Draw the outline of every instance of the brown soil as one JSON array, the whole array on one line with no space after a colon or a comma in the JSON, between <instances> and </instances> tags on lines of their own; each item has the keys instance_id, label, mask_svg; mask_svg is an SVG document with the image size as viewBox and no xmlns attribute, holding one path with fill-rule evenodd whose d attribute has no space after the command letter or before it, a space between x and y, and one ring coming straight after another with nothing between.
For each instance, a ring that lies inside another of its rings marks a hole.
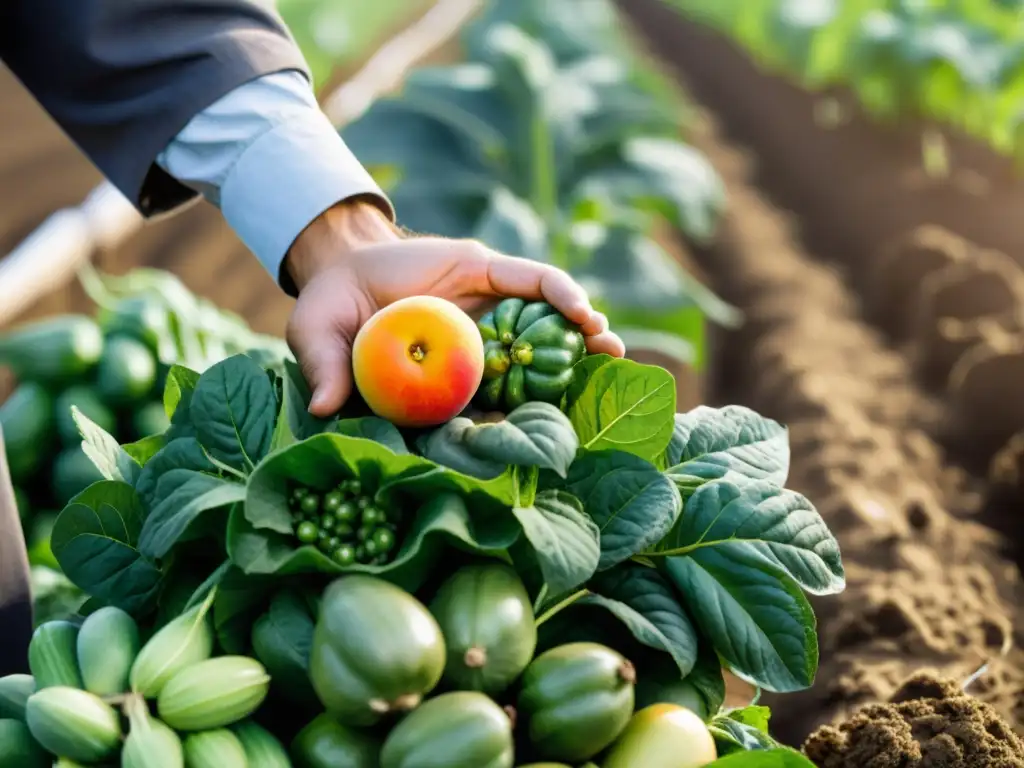
<instances>
[{"instance_id":1,"label":"brown soil","mask_svg":"<svg viewBox=\"0 0 1024 768\"><path fill-rule=\"evenodd\" d=\"M1024 744L991 707L967 695L956 682L921 673L906 681L890 698L889 703L866 706L851 718L837 726L826 726L814 732L804 745L804 752L821 768L890 768L1024 768Z\"/></svg>"},{"instance_id":2,"label":"brown soil","mask_svg":"<svg viewBox=\"0 0 1024 768\"><path fill-rule=\"evenodd\" d=\"M722 341L715 397L720 402L742 402L790 426L793 465L788 485L813 499L842 545L849 584L844 594L813 600L819 620L822 664L815 685L807 692L764 698L774 708L773 725L779 738L797 745L815 728L845 716L863 704L880 700L923 664L962 679L989 661L989 669L975 685L979 696L1016 724L1024 723L1024 654L1012 645L1024 622L1020 599L1024 592L1017 569L1005 558L1000 537L978 521L986 484L953 465L933 436L947 425L946 402L920 387L913 360L865 321L858 297L838 271L813 256L797 239L790 218L777 210L751 182L751 161L723 142L710 118L693 138L724 176L732 209L717 246L698 255L724 297L746 312L746 325ZM968 249L954 238L941 235L952 251Z\"/></svg>"}]
</instances>

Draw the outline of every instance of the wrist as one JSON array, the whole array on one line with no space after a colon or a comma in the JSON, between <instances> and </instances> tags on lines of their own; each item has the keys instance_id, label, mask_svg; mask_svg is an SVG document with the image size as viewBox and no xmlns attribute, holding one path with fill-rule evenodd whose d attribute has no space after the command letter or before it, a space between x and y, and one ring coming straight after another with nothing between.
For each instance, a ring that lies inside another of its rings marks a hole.
<instances>
[{"instance_id":1,"label":"wrist","mask_svg":"<svg viewBox=\"0 0 1024 768\"><path fill-rule=\"evenodd\" d=\"M325 270L345 264L354 252L367 246L401 239L401 233L385 212L368 197L358 197L343 201L326 210L310 223L298 236L289 250L284 265L297 290L301 291L315 276Z\"/></svg>"}]
</instances>

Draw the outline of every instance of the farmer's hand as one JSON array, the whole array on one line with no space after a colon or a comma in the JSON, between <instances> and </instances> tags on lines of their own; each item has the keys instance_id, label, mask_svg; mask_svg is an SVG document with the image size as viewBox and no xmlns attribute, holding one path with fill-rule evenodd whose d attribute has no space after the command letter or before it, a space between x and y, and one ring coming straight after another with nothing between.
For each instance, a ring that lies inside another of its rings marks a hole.
<instances>
[{"instance_id":1,"label":"farmer's hand","mask_svg":"<svg viewBox=\"0 0 1024 768\"><path fill-rule=\"evenodd\" d=\"M300 292L285 335L312 389L311 414L326 418L339 410L352 392L351 347L358 330L377 310L400 299L416 295L430 295L446 299L474 315L504 297L516 296L527 300L545 300L582 328L590 352L623 356L624 344L608 327L607 318L592 309L584 290L563 271L537 262L499 254L474 241L402 235L376 207L369 203L356 201L339 204L319 217L299 237L290 250L285 266Z\"/></svg>"}]
</instances>

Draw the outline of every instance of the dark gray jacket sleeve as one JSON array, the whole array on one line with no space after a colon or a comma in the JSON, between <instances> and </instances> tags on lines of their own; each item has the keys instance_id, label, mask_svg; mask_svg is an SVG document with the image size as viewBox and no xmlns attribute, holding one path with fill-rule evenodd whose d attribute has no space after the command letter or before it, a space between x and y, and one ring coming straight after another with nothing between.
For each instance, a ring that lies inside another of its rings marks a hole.
<instances>
[{"instance_id":1,"label":"dark gray jacket sleeve","mask_svg":"<svg viewBox=\"0 0 1024 768\"><path fill-rule=\"evenodd\" d=\"M146 215L167 211L196 195L153 163L156 157L191 118L234 88L265 74L294 68L306 72L305 60L279 17L262 0L0 0L0 58L109 180Z\"/></svg>"}]
</instances>

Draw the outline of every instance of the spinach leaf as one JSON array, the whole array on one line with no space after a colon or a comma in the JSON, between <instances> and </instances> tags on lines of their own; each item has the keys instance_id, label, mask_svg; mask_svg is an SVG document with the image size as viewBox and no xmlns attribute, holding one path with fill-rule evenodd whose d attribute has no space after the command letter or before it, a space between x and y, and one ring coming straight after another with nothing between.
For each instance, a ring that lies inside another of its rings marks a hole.
<instances>
[{"instance_id":1,"label":"spinach leaf","mask_svg":"<svg viewBox=\"0 0 1024 768\"><path fill-rule=\"evenodd\" d=\"M120 446L115 438L92 421L73 404L71 408L73 418L83 439L82 446L83 451L106 480L123 482L131 485L135 483L141 470L140 464Z\"/></svg>"},{"instance_id":2,"label":"spinach leaf","mask_svg":"<svg viewBox=\"0 0 1024 768\"><path fill-rule=\"evenodd\" d=\"M334 433L363 438L379 443L398 455L406 455L410 453L404 439L398 429L388 421L377 417L359 417L339 420L333 423L330 428Z\"/></svg>"},{"instance_id":3,"label":"spinach leaf","mask_svg":"<svg viewBox=\"0 0 1024 768\"><path fill-rule=\"evenodd\" d=\"M426 458L470 475L486 479L496 478L506 471L509 466L531 467L553 471L560 476L565 477L578 449L579 441L568 418L555 406L540 402L530 402L516 408L501 422L476 424L466 417L458 417L425 436L421 441L421 451Z\"/></svg>"},{"instance_id":4,"label":"spinach leaf","mask_svg":"<svg viewBox=\"0 0 1024 768\"><path fill-rule=\"evenodd\" d=\"M273 574L282 575L320 572L330 574L353 573L369 573L390 581L411 592L420 587L444 552L444 544L450 544L461 550L507 560L507 550L517 539L521 532L513 517L507 514L471 514L460 495L448 492L435 495L418 509L392 561L381 565L355 564L343 567L313 546L298 546L293 536L257 529L239 509L233 510L229 523L228 547L231 559L245 574Z\"/></svg>"},{"instance_id":5,"label":"spinach leaf","mask_svg":"<svg viewBox=\"0 0 1024 768\"><path fill-rule=\"evenodd\" d=\"M799 585L787 576L784 570L762 553L742 544L727 543L717 547L696 549L688 555L669 557L663 563L664 570L677 589L700 631L710 639L716 650L737 675L770 691L787 692L808 688L813 682L819 659L814 614Z\"/></svg>"},{"instance_id":6,"label":"spinach leaf","mask_svg":"<svg viewBox=\"0 0 1024 768\"><path fill-rule=\"evenodd\" d=\"M662 368L617 358L598 368L589 379L584 389L570 408L568 415L579 437L581 447L588 450L619 449L653 462L662 454L671 439L676 402L675 382L670 374Z\"/></svg>"},{"instance_id":7,"label":"spinach leaf","mask_svg":"<svg viewBox=\"0 0 1024 768\"><path fill-rule=\"evenodd\" d=\"M166 378L163 400L165 410L170 420L170 425L165 435L168 442L180 437L195 436L196 432L193 427L190 412L191 401L199 380L199 373L180 365L173 365Z\"/></svg>"},{"instance_id":8,"label":"spinach leaf","mask_svg":"<svg viewBox=\"0 0 1024 768\"><path fill-rule=\"evenodd\" d=\"M585 453L573 463L563 488L582 501L585 512L594 520L600 531L601 557L598 569L605 570L656 544L672 529L682 509L682 500L674 484L651 463L632 454L612 450Z\"/></svg>"},{"instance_id":9,"label":"spinach leaf","mask_svg":"<svg viewBox=\"0 0 1024 768\"><path fill-rule=\"evenodd\" d=\"M591 594L582 598L580 602L604 607L629 628L635 639L645 645L670 654L677 666L679 675L685 677L693 670L697 660L699 639L695 628L675 596L671 585L655 569L635 564L626 564L600 574L587 585Z\"/></svg>"},{"instance_id":10,"label":"spinach leaf","mask_svg":"<svg viewBox=\"0 0 1024 768\"><path fill-rule=\"evenodd\" d=\"M521 524L526 538L533 548L538 566L551 594L560 594L582 584L595 573L600 557L600 534L595 523L584 513L579 500L567 493L560 491L543 491L537 495L532 506L526 507L515 506L512 511Z\"/></svg>"},{"instance_id":11,"label":"spinach leaf","mask_svg":"<svg viewBox=\"0 0 1024 768\"><path fill-rule=\"evenodd\" d=\"M769 481L753 481L738 485L727 480L719 480L700 487L688 500L685 514L676 528L663 544L667 551L682 554L699 550L718 549L731 553L740 549L755 550L773 562L804 589L814 594L835 594L845 588L845 576L838 543L815 508L804 496L792 491L779 488Z\"/></svg>"},{"instance_id":12,"label":"spinach leaf","mask_svg":"<svg viewBox=\"0 0 1024 768\"><path fill-rule=\"evenodd\" d=\"M245 501L245 486L216 476L185 469L174 469L161 475L157 481L154 493L161 501L149 510L139 540L139 547L148 557L159 558L165 556L184 534L191 524L203 513Z\"/></svg>"},{"instance_id":13,"label":"spinach leaf","mask_svg":"<svg viewBox=\"0 0 1024 768\"><path fill-rule=\"evenodd\" d=\"M139 551L138 542L144 511L137 494L129 484L116 481L102 481L92 485L72 499L57 518L51 536L51 548L65 574L80 588L96 598L117 606L135 615L144 614L150 609L159 590L163 574L156 564Z\"/></svg>"},{"instance_id":14,"label":"spinach leaf","mask_svg":"<svg viewBox=\"0 0 1024 768\"><path fill-rule=\"evenodd\" d=\"M703 483L724 477L741 479L766 480L782 488L788 474L790 455L787 428L742 406L731 405L719 409L700 406L684 414L676 414L672 438L665 454L668 474L686 498Z\"/></svg>"},{"instance_id":15,"label":"spinach leaf","mask_svg":"<svg viewBox=\"0 0 1024 768\"><path fill-rule=\"evenodd\" d=\"M217 470L195 438L183 437L172 441L157 453L142 470L137 485L138 492L148 511L139 539L140 549L149 557L157 558L165 556L202 513L244 500L245 486L212 474Z\"/></svg>"},{"instance_id":16,"label":"spinach leaf","mask_svg":"<svg viewBox=\"0 0 1024 768\"><path fill-rule=\"evenodd\" d=\"M198 384L200 376L197 372L180 365L173 365L167 375L164 387L163 404L168 418L172 418L181 404L187 407Z\"/></svg>"},{"instance_id":17,"label":"spinach leaf","mask_svg":"<svg viewBox=\"0 0 1024 768\"><path fill-rule=\"evenodd\" d=\"M273 387L266 373L255 361L244 355L236 355L212 366L200 376L189 406L192 425L200 442L213 458L243 472L249 472L269 451L275 424L277 404Z\"/></svg>"}]
</instances>

